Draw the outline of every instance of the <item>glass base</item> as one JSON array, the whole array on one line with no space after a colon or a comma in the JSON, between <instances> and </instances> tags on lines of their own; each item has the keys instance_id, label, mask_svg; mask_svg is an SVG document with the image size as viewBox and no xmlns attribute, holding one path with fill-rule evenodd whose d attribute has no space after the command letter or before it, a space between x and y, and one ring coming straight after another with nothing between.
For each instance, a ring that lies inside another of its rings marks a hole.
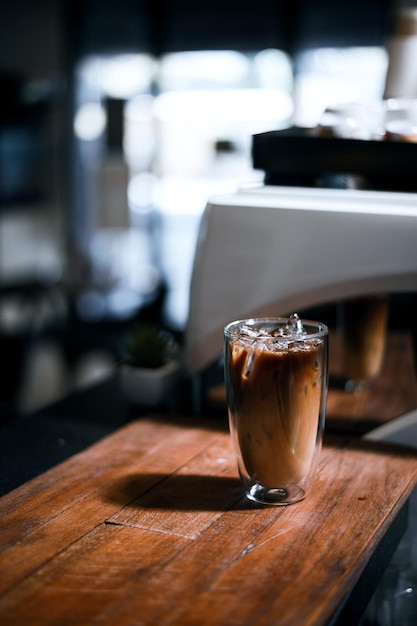
<instances>
[{"instance_id":1,"label":"glass base","mask_svg":"<svg viewBox=\"0 0 417 626\"><path fill-rule=\"evenodd\" d=\"M284 506L298 502L305 498L305 492L299 485L288 485L284 488L268 488L264 487L258 483L256 483L250 487L246 494L248 499L257 503L272 506Z\"/></svg>"}]
</instances>

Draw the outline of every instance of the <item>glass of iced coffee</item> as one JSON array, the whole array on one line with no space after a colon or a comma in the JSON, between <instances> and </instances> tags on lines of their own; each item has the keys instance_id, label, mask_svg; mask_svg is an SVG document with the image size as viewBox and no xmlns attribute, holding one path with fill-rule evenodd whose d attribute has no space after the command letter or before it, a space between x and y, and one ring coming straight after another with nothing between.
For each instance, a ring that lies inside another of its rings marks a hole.
<instances>
[{"instance_id":1,"label":"glass of iced coffee","mask_svg":"<svg viewBox=\"0 0 417 626\"><path fill-rule=\"evenodd\" d=\"M302 500L309 488L316 471L323 433L328 382L328 328L319 322L301 320L295 314L288 318L258 318L231 322L224 331L225 380L226 384L230 432L237 459L238 469L249 499L258 503L270 505L288 505Z\"/></svg>"},{"instance_id":2,"label":"glass of iced coffee","mask_svg":"<svg viewBox=\"0 0 417 626\"><path fill-rule=\"evenodd\" d=\"M343 372L346 379L346 391L359 392L367 390L380 372L385 354L389 308L389 300L387 295L370 295L346 300L341 303L341 318L340 322L343 352Z\"/></svg>"}]
</instances>

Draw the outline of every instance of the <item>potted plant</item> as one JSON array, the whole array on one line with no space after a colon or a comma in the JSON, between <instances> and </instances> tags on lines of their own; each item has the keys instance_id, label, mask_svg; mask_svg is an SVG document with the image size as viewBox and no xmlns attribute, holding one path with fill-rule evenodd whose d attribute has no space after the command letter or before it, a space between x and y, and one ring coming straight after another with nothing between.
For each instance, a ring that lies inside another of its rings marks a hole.
<instances>
[{"instance_id":1,"label":"potted plant","mask_svg":"<svg viewBox=\"0 0 417 626\"><path fill-rule=\"evenodd\" d=\"M137 324L131 332L127 335L123 351L123 356L121 364L121 385L128 398L134 403L149 406L155 406L161 404L167 397L179 380L181 373L181 367L178 357L178 346L171 333L150 324Z\"/></svg>"}]
</instances>

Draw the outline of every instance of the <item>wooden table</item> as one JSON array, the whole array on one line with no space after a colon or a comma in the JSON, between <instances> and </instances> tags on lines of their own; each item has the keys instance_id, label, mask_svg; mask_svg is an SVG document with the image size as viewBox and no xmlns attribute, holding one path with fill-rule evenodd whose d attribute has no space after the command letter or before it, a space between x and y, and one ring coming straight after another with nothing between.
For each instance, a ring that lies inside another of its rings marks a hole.
<instances>
[{"instance_id":1,"label":"wooden table","mask_svg":"<svg viewBox=\"0 0 417 626\"><path fill-rule=\"evenodd\" d=\"M288 507L257 507L243 498L226 428L194 418L154 417L131 422L100 442L0 498L0 624L10 626L127 625L265 625L272 624L302 626L336 623L354 624L393 551L403 527L406 500L417 483L417 454L414 450L335 436L325 442L314 487L305 501Z\"/></svg>"}]
</instances>

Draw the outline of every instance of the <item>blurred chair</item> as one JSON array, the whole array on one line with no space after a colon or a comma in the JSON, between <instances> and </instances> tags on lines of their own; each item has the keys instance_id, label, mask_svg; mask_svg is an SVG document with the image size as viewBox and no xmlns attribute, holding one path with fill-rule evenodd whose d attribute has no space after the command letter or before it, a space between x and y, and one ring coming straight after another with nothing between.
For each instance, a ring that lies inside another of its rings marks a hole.
<instances>
[{"instance_id":1,"label":"blurred chair","mask_svg":"<svg viewBox=\"0 0 417 626\"><path fill-rule=\"evenodd\" d=\"M189 313L185 341L185 363L194 386L194 404L197 409L202 391L202 375L212 363L221 358L224 326L232 320L260 316L282 316L310 307L339 301L350 297L382 293L417 292L417 194L330 189L277 187L262 186L244 189L235 194L210 198L202 218L194 260L190 292Z\"/></svg>"}]
</instances>

